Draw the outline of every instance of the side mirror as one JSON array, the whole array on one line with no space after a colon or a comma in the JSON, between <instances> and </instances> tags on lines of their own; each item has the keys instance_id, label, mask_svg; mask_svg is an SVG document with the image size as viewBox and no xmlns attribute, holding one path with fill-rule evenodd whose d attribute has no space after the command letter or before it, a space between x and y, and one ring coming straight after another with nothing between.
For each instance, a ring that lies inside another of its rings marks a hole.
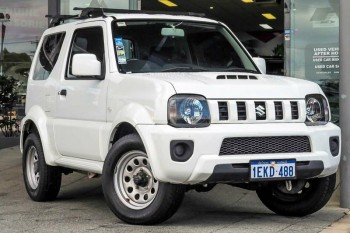
<instances>
[{"instance_id":1,"label":"side mirror","mask_svg":"<svg viewBox=\"0 0 350 233\"><path fill-rule=\"evenodd\" d=\"M76 54L73 56L72 63L72 74L76 76L101 76L101 62L98 61L96 55L92 54Z\"/></svg>"},{"instance_id":2,"label":"side mirror","mask_svg":"<svg viewBox=\"0 0 350 233\"><path fill-rule=\"evenodd\" d=\"M254 62L262 73L265 74L266 74L266 63L265 59L258 57L253 57L253 60Z\"/></svg>"}]
</instances>

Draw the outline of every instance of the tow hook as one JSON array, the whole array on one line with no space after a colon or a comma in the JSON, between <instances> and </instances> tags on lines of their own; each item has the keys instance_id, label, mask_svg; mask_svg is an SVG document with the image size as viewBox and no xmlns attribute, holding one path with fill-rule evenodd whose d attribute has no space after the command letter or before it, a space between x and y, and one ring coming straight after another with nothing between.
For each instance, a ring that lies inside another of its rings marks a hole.
<instances>
[{"instance_id":1,"label":"tow hook","mask_svg":"<svg viewBox=\"0 0 350 233\"><path fill-rule=\"evenodd\" d=\"M286 188L289 193L291 191L293 187L292 188L292 184L291 180L287 180L289 181L285 181Z\"/></svg>"}]
</instances>

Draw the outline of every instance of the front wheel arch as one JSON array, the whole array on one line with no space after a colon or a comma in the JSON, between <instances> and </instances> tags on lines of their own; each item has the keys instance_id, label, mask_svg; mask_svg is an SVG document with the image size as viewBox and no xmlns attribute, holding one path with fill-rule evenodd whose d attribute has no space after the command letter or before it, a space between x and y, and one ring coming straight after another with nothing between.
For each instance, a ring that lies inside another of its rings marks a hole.
<instances>
[{"instance_id":1,"label":"front wheel arch","mask_svg":"<svg viewBox=\"0 0 350 233\"><path fill-rule=\"evenodd\" d=\"M138 136L138 132L137 131L133 125L127 122L122 122L115 127L111 136L110 139L111 146L115 143L120 139L125 136L132 134L137 134Z\"/></svg>"},{"instance_id":2,"label":"front wheel arch","mask_svg":"<svg viewBox=\"0 0 350 233\"><path fill-rule=\"evenodd\" d=\"M123 160L123 156L127 156L131 152L139 151L139 154L147 154L140 138L137 134L130 134L122 138L115 143L109 152L104 163L102 178L102 185L103 191L107 204L114 214L122 220L131 224L147 224L145 225L156 224L165 221L174 214L181 204L185 190L184 186L159 182L157 193L151 203L140 208L130 208L131 206L125 204L125 200L121 200L121 195L117 194L114 176L118 173L117 169L118 161Z\"/></svg>"}]
</instances>

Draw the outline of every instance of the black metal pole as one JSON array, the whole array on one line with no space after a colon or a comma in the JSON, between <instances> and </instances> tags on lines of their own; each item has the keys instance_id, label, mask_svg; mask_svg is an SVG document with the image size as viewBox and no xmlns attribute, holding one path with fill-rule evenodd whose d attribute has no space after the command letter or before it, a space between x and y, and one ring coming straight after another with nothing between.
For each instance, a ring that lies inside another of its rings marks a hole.
<instances>
[{"instance_id":1,"label":"black metal pole","mask_svg":"<svg viewBox=\"0 0 350 233\"><path fill-rule=\"evenodd\" d=\"M3 64L4 56L3 51L4 53L3 49L4 37L5 37L6 27L3 23L2 21L1 23L1 41L0 56L0 74L2 77L3 73Z\"/></svg>"},{"instance_id":2,"label":"black metal pole","mask_svg":"<svg viewBox=\"0 0 350 233\"><path fill-rule=\"evenodd\" d=\"M344 208L350 208L350 125L349 121L350 117L350 79L348 75L350 72L349 59L350 61L350 48L349 44L350 36L350 14L349 16L350 8L350 0L340 0L340 27L339 25L340 33L340 86L340 125L342 132L342 151L340 167L340 206Z\"/></svg>"},{"instance_id":3,"label":"black metal pole","mask_svg":"<svg viewBox=\"0 0 350 233\"><path fill-rule=\"evenodd\" d=\"M60 14L60 0L48 0L48 15L56 16ZM50 21L50 17L49 19L48 24L49 26Z\"/></svg>"}]
</instances>

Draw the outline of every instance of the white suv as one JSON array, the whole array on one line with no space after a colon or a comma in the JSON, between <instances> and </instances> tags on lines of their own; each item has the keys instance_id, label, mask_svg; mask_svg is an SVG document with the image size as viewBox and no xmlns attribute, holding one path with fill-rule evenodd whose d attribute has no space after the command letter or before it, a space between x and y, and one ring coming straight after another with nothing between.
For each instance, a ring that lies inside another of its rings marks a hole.
<instances>
[{"instance_id":1,"label":"white suv","mask_svg":"<svg viewBox=\"0 0 350 233\"><path fill-rule=\"evenodd\" d=\"M330 122L330 111L328 101L318 85L304 80L273 76L264 74L265 64L260 58L253 59L227 26L222 23L201 17L188 15L174 15L128 12L87 8L72 22L60 25L60 20L68 18L55 19L52 27L45 31L35 54L29 77L27 94L26 115L22 122L21 149L23 153L23 173L27 192L34 201L46 201L55 199L59 192L62 173L67 174L73 171L86 172L91 177L102 175L103 191L107 204L120 219L132 224L154 224L167 220L177 211L186 190L209 191L216 183L224 183L256 191L262 202L270 209L278 214L294 216L304 216L319 210L327 203L335 187L335 175L340 159L340 128Z\"/></svg>"}]
</instances>

